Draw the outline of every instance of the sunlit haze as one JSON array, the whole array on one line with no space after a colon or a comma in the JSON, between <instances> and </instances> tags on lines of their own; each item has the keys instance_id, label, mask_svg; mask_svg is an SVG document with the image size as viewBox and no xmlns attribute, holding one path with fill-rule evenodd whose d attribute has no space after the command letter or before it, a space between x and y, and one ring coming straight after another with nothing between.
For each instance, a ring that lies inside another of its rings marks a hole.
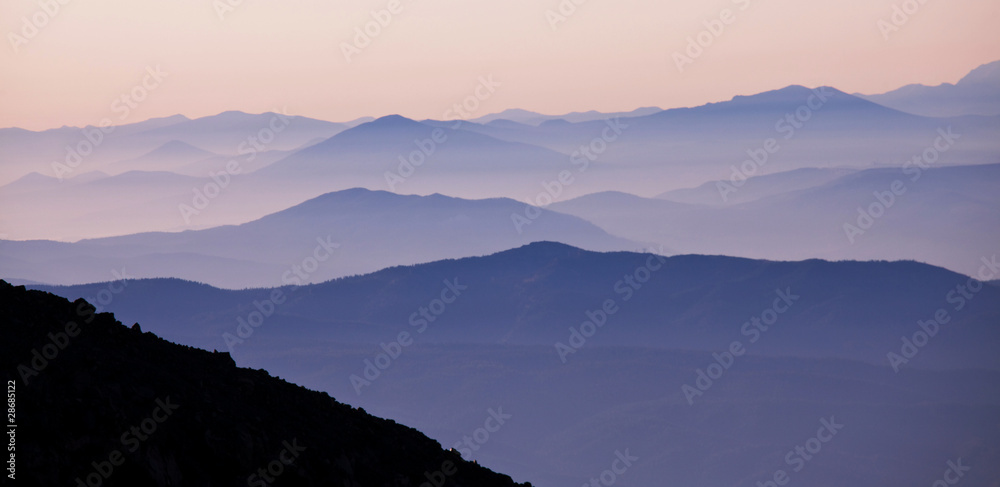
<instances>
[{"instance_id":1,"label":"sunlit haze","mask_svg":"<svg viewBox=\"0 0 1000 487\"><path fill-rule=\"evenodd\" d=\"M551 114L588 110L623 111L646 106L693 106L796 84L809 86L830 85L846 92L879 93L910 83L936 84L955 81L975 67L1000 58L1000 3L993 0L929 0L905 20L904 28L886 32L878 22L892 22L893 1L849 0L838 2L784 0L642 1L638 0L542 1L514 0L499 2L444 0L401 1L370 42L346 59L343 43L354 44L358 31L391 3L384 0L345 2L247 0L242 2L178 0L169 2L67 1L51 19L35 1L13 1L0 4L0 18L7 45L0 52L0 125L38 130L66 125L83 126L113 115L110 103L141 80L148 65L167 74L163 84L118 124L181 113L192 118L233 110L258 113L284 107L290 113L334 121L398 113L414 119L443 118L447 109L471 93L481 76L491 76L501 86L472 116L516 107ZM689 37L696 38L725 8L732 11L731 22L692 63L679 70L673 53L684 53ZM23 23L34 16L46 22L34 32Z\"/></svg>"}]
</instances>

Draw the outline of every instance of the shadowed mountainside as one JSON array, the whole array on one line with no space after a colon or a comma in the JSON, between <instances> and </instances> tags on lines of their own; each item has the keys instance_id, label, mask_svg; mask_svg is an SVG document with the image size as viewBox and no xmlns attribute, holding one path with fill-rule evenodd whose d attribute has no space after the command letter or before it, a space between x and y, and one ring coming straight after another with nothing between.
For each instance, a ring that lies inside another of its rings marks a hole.
<instances>
[{"instance_id":1,"label":"shadowed mountainside","mask_svg":"<svg viewBox=\"0 0 1000 487\"><path fill-rule=\"evenodd\" d=\"M213 485L267 485L256 472L263 467L277 478L273 485L417 486L438 474L452 485L512 487L511 479L465 461L417 431L334 401L328 394L314 392L270 376L265 370L237 369L227 353L212 353L170 343L136 327L127 328L108 313L93 314L93 308L81 300L73 303L53 295L12 286L0 280L0 355L6 380L16 382L17 446L17 479L35 485L76 485L78 479L108 477L102 485L208 486Z\"/></svg>"}]
</instances>

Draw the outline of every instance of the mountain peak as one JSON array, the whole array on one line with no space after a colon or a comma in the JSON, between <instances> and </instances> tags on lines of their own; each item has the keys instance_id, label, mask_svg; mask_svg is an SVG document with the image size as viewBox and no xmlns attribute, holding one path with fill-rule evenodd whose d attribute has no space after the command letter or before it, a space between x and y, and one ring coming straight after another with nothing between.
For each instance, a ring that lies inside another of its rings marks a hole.
<instances>
[{"instance_id":1,"label":"mountain peak","mask_svg":"<svg viewBox=\"0 0 1000 487\"><path fill-rule=\"evenodd\" d=\"M502 256L515 257L519 259L524 258L562 258L581 255L587 253L595 253L570 245L555 241L549 241L543 240L529 243L525 245L508 250L496 253L495 256Z\"/></svg>"},{"instance_id":2,"label":"mountain peak","mask_svg":"<svg viewBox=\"0 0 1000 487\"><path fill-rule=\"evenodd\" d=\"M372 124L384 126L400 125L419 124L417 121L397 114L390 115L384 116L362 125L367 125Z\"/></svg>"},{"instance_id":3,"label":"mountain peak","mask_svg":"<svg viewBox=\"0 0 1000 487\"><path fill-rule=\"evenodd\" d=\"M730 102L752 103L796 102L800 104L813 93L817 92L830 93L834 96L845 95L840 90L827 86L818 87L814 89L799 85L790 85L783 88L767 91L752 95L740 95L734 96Z\"/></svg>"},{"instance_id":4,"label":"mountain peak","mask_svg":"<svg viewBox=\"0 0 1000 487\"><path fill-rule=\"evenodd\" d=\"M425 131L429 131L431 127L420 122L395 114L381 117L369 122L363 123L334 136L332 139L336 139L353 135L361 135L375 134L389 132L418 130Z\"/></svg>"},{"instance_id":5,"label":"mountain peak","mask_svg":"<svg viewBox=\"0 0 1000 487\"><path fill-rule=\"evenodd\" d=\"M186 142L174 139L167 142L146 154L146 156L171 156L194 155L203 155L207 157L215 154L204 150Z\"/></svg>"},{"instance_id":6,"label":"mountain peak","mask_svg":"<svg viewBox=\"0 0 1000 487\"><path fill-rule=\"evenodd\" d=\"M984 64L976 68L970 72L957 83L963 85L972 84L986 84L997 85L1000 80L1000 60Z\"/></svg>"}]
</instances>

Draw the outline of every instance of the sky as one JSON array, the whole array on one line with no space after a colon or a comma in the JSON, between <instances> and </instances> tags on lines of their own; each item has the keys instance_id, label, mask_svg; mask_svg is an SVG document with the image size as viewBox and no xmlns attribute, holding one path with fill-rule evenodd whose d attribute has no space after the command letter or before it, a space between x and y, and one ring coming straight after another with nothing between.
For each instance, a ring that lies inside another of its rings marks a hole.
<instances>
[{"instance_id":1,"label":"sky","mask_svg":"<svg viewBox=\"0 0 1000 487\"><path fill-rule=\"evenodd\" d=\"M235 109L255 113L278 110L335 122L397 113L412 118L444 118L452 106L465 102L470 119L512 107L552 114L589 110L622 111L648 106L670 107L693 106L796 84L811 86L830 85L847 92L880 93L911 83L935 84L955 82L974 67L1000 59L999 1L994 0L820 1L808 0L358 0L9 0L0 4L0 26L7 44L0 49L0 126L33 129L94 124L107 117L119 124L180 113L193 118ZM689 49L689 38L704 45Z\"/></svg>"}]
</instances>

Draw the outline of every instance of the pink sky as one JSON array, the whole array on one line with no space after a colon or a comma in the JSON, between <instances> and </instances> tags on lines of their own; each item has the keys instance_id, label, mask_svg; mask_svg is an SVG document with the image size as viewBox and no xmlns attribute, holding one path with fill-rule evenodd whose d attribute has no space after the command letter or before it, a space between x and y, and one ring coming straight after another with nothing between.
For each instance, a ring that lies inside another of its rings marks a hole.
<instances>
[{"instance_id":1,"label":"pink sky","mask_svg":"<svg viewBox=\"0 0 1000 487\"><path fill-rule=\"evenodd\" d=\"M136 1L132 0L71 0L51 17L33 0L11 0L0 5L0 26L8 43L0 51L0 125L33 129L92 124L108 116L123 124L179 113L195 118L228 110L260 112L286 107L289 113L336 121L397 113L414 118L441 118L448 108L474 93L479 77L492 75L500 85L480 106L473 117L515 107L553 114L584 110L619 111L645 106L692 106L795 84L831 85L848 92L879 93L910 83L935 84L953 82L978 65L1000 59L999 1L993 0L927 0L886 39L878 26L880 18L890 22L894 7L903 1L859 0L824 2L797 0L586 0L553 29L546 13L574 0L508 0L501 2L458 0L399 0L389 24L347 63L341 47L372 19L370 12L386 9L391 1L244 0L220 19L211 0ZM703 22L719 18L725 8L731 10L730 23L703 53L679 72L672 56L705 29ZM120 121L111 102L141 83L147 66L158 67L169 75ZM22 16L44 23L32 37L24 34ZM21 35L25 42L14 48L11 35Z\"/></svg>"}]
</instances>

